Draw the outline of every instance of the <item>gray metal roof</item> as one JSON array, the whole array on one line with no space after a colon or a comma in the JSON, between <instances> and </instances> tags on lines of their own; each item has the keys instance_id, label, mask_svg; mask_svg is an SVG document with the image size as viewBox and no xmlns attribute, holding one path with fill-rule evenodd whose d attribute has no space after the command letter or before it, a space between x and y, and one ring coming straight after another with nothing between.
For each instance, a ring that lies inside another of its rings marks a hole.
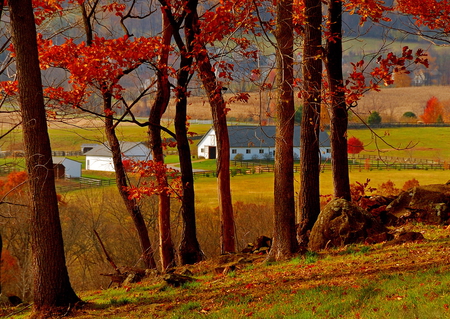
<instances>
[{"instance_id":1,"label":"gray metal roof","mask_svg":"<svg viewBox=\"0 0 450 319\"><path fill-rule=\"evenodd\" d=\"M110 157L112 154L110 149L108 145L106 144L99 144L92 149L86 152L84 155L89 156L103 156ZM123 142L123 140L120 144L121 152L125 153L140 144L146 145L142 142Z\"/></svg>"},{"instance_id":2,"label":"gray metal roof","mask_svg":"<svg viewBox=\"0 0 450 319\"><path fill-rule=\"evenodd\" d=\"M276 126L243 126L237 125L235 126L228 126L228 132L230 143L230 147L275 147L275 136ZM330 140L328 134L322 130L319 134L320 144L321 147L330 147ZM294 147L300 147L300 126L294 126Z\"/></svg>"},{"instance_id":3,"label":"gray metal roof","mask_svg":"<svg viewBox=\"0 0 450 319\"><path fill-rule=\"evenodd\" d=\"M56 156L52 156L53 165L54 164L60 164L65 161L69 161L81 164L80 162L70 159L69 159L65 157Z\"/></svg>"}]
</instances>

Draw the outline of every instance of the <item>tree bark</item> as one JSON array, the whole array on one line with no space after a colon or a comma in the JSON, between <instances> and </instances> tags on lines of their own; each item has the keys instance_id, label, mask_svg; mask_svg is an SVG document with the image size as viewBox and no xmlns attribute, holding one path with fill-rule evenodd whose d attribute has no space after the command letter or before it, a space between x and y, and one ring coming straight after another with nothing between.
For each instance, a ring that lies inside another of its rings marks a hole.
<instances>
[{"instance_id":1,"label":"tree bark","mask_svg":"<svg viewBox=\"0 0 450 319\"><path fill-rule=\"evenodd\" d=\"M219 210L221 225L221 254L236 252L235 226L230 185L230 147L226 115L226 105L222 93L222 86L217 83L217 80L207 52L205 48L200 52L195 52L197 59L200 77L207 93L212 112L213 124L216 136L217 157L216 161L218 190Z\"/></svg>"},{"instance_id":2,"label":"tree bark","mask_svg":"<svg viewBox=\"0 0 450 319\"><path fill-rule=\"evenodd\" d=\"M157 84L157 94L149 116L149 144L152 151L154 161L164 163L164 158L161 134L161 117L165 112L170 100L170 86L167 67L169 55L169 47L173 31L165 11L162 12L163 30L163 44L167 46L167 49L163 49L158 63ZM162 269L165 270L171 267L175 266L175 253L171 233L170 206L170 195L165 191L168 186L167 176L158 176L158 182L163 190L158 196L158 210L160 257Z\"/></svg>"},{"instance_id":3,"label":"tree bark","mask_svg":"<svg viewBox=\"0 0 450 319\"><path fill-rule=\"evenodd\" d=\"M181 211L183 222L182 238L180 243L179 252L180 264L193 264L203 259L203 254L197 239L195 208L195 202L194 181L189 141L187 135L187 102L189 77L193 62L193 57L192 53L195 37L195 30L192 29L194 16L192 12L196 12L198 0L188 0L185 5L185 12L187 12L185 20L185 41L183 45L179 46L181 52L180 63L180 67L177 76L177 82L176 95L177 99L175 121L175 130L180 163L181 176L183 188ZM179 28L173 31L179 32Z\"/></svg>"},{"instance_id":4,"label":"tree bark","mask_svg":"<svg viewBox=\"0 0 450 319\"><path fill-rule=\"evenodd\" d=\"M32 241L33 276L34 280L33 291L34 295L33 303L34 317L45 316L61 307L65 310L80 300L71 287L65 261L63 241L55 184L50 142L47 128L46 113L44 103L41 76L39 65L36 30L31 0L8 1L10 13L12 35L16 58L16 64L19 87L19 99L22 115L23 136L25 148L26 165L28 174L31 199L30 218Z\"/></svg>"},{"instance_id":5,"label":"tree bark","mask_svg":"<svg viewBox=\"0 0 450 319\"><path fill-rule=\"evenodd\" d=\"M122 159L120 143L115 132L115 127L112 115L107 115L105 119L105 131L108 142L108 145L112 154L116 180L116 184L120 195L125 205L127 210L131 217L138 235L142 253L141 257L145 267L148 268L156 268L156 264L153 255L154 253L152 249L147 227L138 202L134 199L129 199L126 189L129 185ZM103 99L105 114L112 114L111 100L113 96L105 91L107 93L103 93Z\"/></svg>"},{"instance_id":6,"label":"tree bark","mask_svg":"<svg viewBox=\"0 0 450 319\"><path fill-rule=\"evenodd\" d=\"M341 198L351 201L347 146L347 138L348 116L345 99L345 93L343 89L342 56L342 2L339 0L330 0L328 7L328 13L329 29L331 36L327 38L327 58L325 64L328 72L328 80L331 99L331 114L330 118L332 171L333 177L334 197Z\"/></svg>"},{"instance_id":7,"label":"tree bark","mask_svg":"<svg viewBox=\"0 0 450 319\"><path fill-rule=\"evenodd\" d=\"M277 43L276 51L277 71L277 88L278 92L276 132L274 179L274 220L273 241L271 250L269 254L269 259L280 260L291 257L297 248L295 228L294 172L293 148L294 114L295 112L293 90L293 43L292 0L279 0L277 3L277 19L275 35Z\"/></svg>"},{"instance_id":8,"label":"tree bark","mask_svg":"<svg viewBox=\"0 0 450 319\"><path fill-rule=\"evenodd\" d=\"M320 155L319 142L320 120L321 92L322 68L322 54L321 31L322 15L321 0L305 0L305 29L303 53L303 110L301 130L300 174L299 212L300 216L298 232L298 237L301 245L306 247L308 234L317 219L320 210L320 191L319 187L320 167Z\"/></svg>"}]
</instances>

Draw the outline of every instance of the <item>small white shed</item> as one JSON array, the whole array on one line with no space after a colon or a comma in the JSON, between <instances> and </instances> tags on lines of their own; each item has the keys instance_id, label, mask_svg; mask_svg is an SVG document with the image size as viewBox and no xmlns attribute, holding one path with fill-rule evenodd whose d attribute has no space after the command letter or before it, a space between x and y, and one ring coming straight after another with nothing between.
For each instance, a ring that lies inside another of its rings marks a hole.
<instances>
[{"instance_id":1,"label":"small white shed","mask_svg":"<svg viewBox=\"0 0 450 319\"><path fill-rule=\"evenodd\" d=\"M107 144L101 144L92 148L92 149L85 153L86 157L86 170L109 171L109 172L114 171L114 168L111 150ZM120 142L120 145L123 159L144 160L151 160L151 153L149 148L142 142Z\"/></svg>"},{"instance_id":2,"label":"small white shed","mask_svg":"<svg viewBox=\"0 0 450 319\"><path fill-rule=\"evenodd\" d=\"M82 163L79 162L65 157L61 157L53 156L52 159L54 165L56 170L58 170L58 168L61 164L64 168L64 170L63 174L68 178L77 178L81 177L82 171ZM54 175L57 176L61 176L58 173Z\"/></svg>"}]
</instances>

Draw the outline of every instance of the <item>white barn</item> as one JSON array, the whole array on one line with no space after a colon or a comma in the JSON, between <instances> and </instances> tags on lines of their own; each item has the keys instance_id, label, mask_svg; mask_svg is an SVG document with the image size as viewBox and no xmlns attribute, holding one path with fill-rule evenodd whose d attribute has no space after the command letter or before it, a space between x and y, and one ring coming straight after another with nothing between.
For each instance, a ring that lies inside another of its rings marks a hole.
<instances>
[{"instance_id":1,"label":"white barn","mask_svg":"<svg viewBox=\"0 0 450 319\"><path fill-rule=\"evenodd\" d=\"M52 159L56 171L55 175L60 178L64 177L63 176L69 178L80 178L82 173L82 163L79 162L74 160L63 157L53 156ZM60 173L59 175L59 168L61 164L64 168L61 175Z\"/></svg>"},{"instance_id":2,"label":"white barn","mask_svg":"<svg viewBox=\"0 0 450 319\"><path fill-rule=\"evenodd\" d=\"M86 157L86 170L110 171L108 172L114 171L114 168L112 154L107 144L100 144L85 153ZM122 154L123 159L144 160L151 160L151 153L149 148L142 142L120 142Z\"/></svg>"},{"instance_id":3,"label":"white barn","mask_svg":"<svg viewBox=\"0 0 450 319\"><path fill-rule=\"evenodd\" d=\"M230 158L232 161L237 154L242 154L244 160L269 159L273 159L275 151L275 136L276 126L240 126L228 126L228 132L230 143ZM215 159L217 151L216 146L216 136L214 128L211 128L203 137L198 144L198 157L203 157L207 159ZM321 131L319 135L320 153L322 160L331 158L331 149L329 137L327 133ZM299 158L300 152L300 127L295 125L294 132L294 158Z\"/></svg>"}]
</instances>

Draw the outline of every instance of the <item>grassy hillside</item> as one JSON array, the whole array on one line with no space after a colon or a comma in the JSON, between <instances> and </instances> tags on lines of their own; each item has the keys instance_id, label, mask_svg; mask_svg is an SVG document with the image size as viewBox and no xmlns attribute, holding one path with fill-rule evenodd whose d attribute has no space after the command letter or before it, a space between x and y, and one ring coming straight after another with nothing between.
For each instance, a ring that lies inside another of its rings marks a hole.
<instances>
[{"instance_id":1,"label":"grassy hillside","mask_svg":"<svg viewBox=\"0 0 450 319\"><path fill-rule=\"evenodd\" d=\"M74 311L74 317L79 319L96 318L215 318L219 319L258 318L403 318L448 318L450 314L450 244L448 228L419 225L405 225L406 230L421 231L426 239L418 243L408 243L390 246L379 244L374 246L354 245L307 254L286 262L268 263L264 262L265 255L248 255L224 256L179 269L179 273L186 268L191 271L194 281L177 288L167 285L160 276L148 278L138 283L116 288L78 293L86 303L82 308ZM20 311L24 306L18 308L2 308L0 316L5 316L14 312L14 318L27 318L29 310ZM216 267L239 260L236 269L225 274L215 271Z\"/></svg>"}]
</instances>

